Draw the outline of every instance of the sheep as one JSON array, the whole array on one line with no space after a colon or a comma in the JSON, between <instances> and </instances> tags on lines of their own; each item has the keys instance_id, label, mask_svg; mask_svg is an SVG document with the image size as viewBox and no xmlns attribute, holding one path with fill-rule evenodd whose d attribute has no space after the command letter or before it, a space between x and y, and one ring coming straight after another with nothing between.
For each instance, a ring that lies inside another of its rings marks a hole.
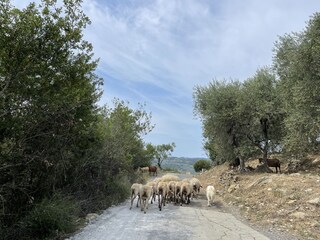
<instances>
[{"instance_id":1,"label":"sheep","mask_svg":"<svg viewBox=\"0 0 320 240\"><path fill-rule=\"evenodd\" d=\"M152 196L153 191L152 186L146 185L144 185L140 187L140 195L141 207L141 211L145 211L143 212L146 213L146 209L148 209L148 202L149 200Z\"/></svg>"},{"instance_id":2,"label":"sheep","mask_svg":"<svg viewBox=\"0 0 320 240\"><path fill-rule=\"evenodd\" d=\"M214 186L210 185L208 187L207 185L206 191L206 195L208 202L208 207L210 207L213 202L213 198L215 193L215 189Z\"/></svg>"},{"instance_id":3,"label":"sheep","mask_svg":"<svg viewBox=\"0 0 320 240\"><path fill-rule=\"evenodd\" d=\"M175 200L175 204L180 202L181 200L181 186L183 182L184 181L180 181L176 182L174 190Z\"/></svg>"},{"instance_id":4,"label":"sheep","mask_svg":"<svg viewBox=\"0 0 320 240\"><path fill-rule=\"evenodd\" d=\"M190 181L191 187L192 185L193 193L192 193L195 197L195 195L200 193L200 188L202 188L202 185L199 179L195 178L192 178Z\"/></svg>"},{"instance_id":5,"label":"sheep","mask_svg":"<svg viewBox=\"0 0 320 240\"><path fill-rule=\"evenodd\" d=\"M177 176L168 174L166 175L165 175L161 177L161 181L165 182L176 181L180 181L180 178Z\"/></svg>"},{"instance_id":6,"label":"sheep","mask_svg":"<svg viewBox=\"0 0 320 240\"><path fill-rule=\"evenodd\" d=\"M149 167L139 167L138 170L143 173L145 172L149 172Z\"/></svg>"},{"instance_id":7,"label":"sheep","mask_svg":"<svg viewBox=\"0 0 320 240\"><path fill-rule=\"evenodd\" d=\"M182 206L182 204L183 200L186 204L188 204L190 203L190 199L192 192L192 188L191 184L186 182L182 182L181 186L180 201L180 206Z\"/></svg>"},{"instance_id":8,"label":"sheep","mask_svg":"<svg viewBox=\"0 0 320 240\"><path fill-rule=\"evenodd\" d=\"M181 181L184 182L190 183L190 180L192 179L186 178L185 178Z\"/></svg>"},{"instance_id":9,"label":"sheep","mask_svg":"<svg viewBox=\"0 0 320 240\"><path fill-rule=\"evenodd\" d=\"M267 166L270 167L275 167L276 171L276 173L278 173L278 169L276 168L279 168L279 173L281 174L280 166L280 162L278 158L277 160L276 158L274 159L267 159ZM262 163L263 162L263 158L259 158L259 163Z\"/></svg>"},{"instance_id":10,"label":"sheep","mask_svg":"<svg viewBox=\"0 0 320 240\"><path fill-rule=\"evenodd\" d=\"M162 206L165 206L165 204L167 193L167 184L168 183L160 181L162 182L159 182L157 187L158 199L158 206L160 211L162 210Z\"/></svg>"},{"instance_id":11,"label":"sheep","mask_svg":"<svg viewBox=\"0 0 320 240\"><path fill-rule=\"evenodd\" d=\"M133 185L132 183L131 190L131 202L130 211L132 208L133 202L136 197L138 196L137 204L136 207L138 207L139 199L140 201L140 196L139 191L140 193L140 189L142 186L142 184L134 183Z\"/></svg>"},{"instance_id":12,"label":"sheep","mask_svg":"<svg viewBox=\"0 0 320 240\"><path fill-rule=\"evenodd\" d=\"M168 186L168 191L167 198L168 202L169 200L174 202L175 200L175 189L176 181L170 181L167 186Z\"/></svg>"},{"instance_id":13,"label":"sheep","mask_svg":"<svg viewBox=\"0 0 320 240\"><path fill-rule=\"evenodd\" d=\"M154 201L155 202L156 195L157 183L152 181L153 182L149 182L145 185L151 186L153 191L152 195L151 196L151 203L152 205Z\"/></svg>"}]
</instances>

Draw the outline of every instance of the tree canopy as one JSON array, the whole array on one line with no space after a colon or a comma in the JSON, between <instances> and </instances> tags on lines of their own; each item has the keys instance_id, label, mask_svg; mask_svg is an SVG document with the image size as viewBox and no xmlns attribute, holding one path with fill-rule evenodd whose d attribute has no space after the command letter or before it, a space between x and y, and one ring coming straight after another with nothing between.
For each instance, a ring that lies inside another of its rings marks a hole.
<instances>
[{"instance_id":1,"label":"tree canopy","mask_svg":"<svg viewBox=\"0 0 320 240\"><path fill-rule=\"evenodd\" d=\"M128 103L116 98L111 106L98 107L98 101L102 93L101 89L102 79L96 75L97 61L93 56L92 45L83 38L83 30L90 22L81 9L81 0L65 0L62 5L55 0L43 0L40 5L32 3L22 10L14 8L8 0L3 0L0 4L0 184L0 235L7 239L24 239L45 238L61 232L71 231L79 215L105 208L126 198L131 184L137 177L135 169L142 165L149 165L153 157L142 138L152 130L151 114L146 112L142 104L137 110L130 108ZM60 219L65 219L70 224L64 224Z\"/></svg>"},{"instance_id":2,"label":"tree canopy","mask_svg":"<svg viewBox=\"0 0 320 240\"><path fill-rule=\"evenodd\" d=\"M147 144L147 148L152 157L156 159L158 167L161 169L162 162L170 156L173 151L175 147L175 143L171 143L167 144L163 144L157 145Z\"/></svg>"},{"instance_id":3,"label":"tree canopy","mask_svg":"<svg viewBox=\"0 0 320 240\"><path fill-rule=\"evenodd\" d=\"M258 69L255 75L242 82L233 80L227 81L214 80L206 86L196 86L194 92L195 112L201 119L203 127L203 135L205 139L204 147L208 150L211 159L217 164L227 161L232 161L236 156L244 159L262 154L266 164L267 155L272 153L279 152L290 154L300 155L319 150L320 125L319 76L319 49L320 37L319 33L320 21L320 14L316 12L303 32L290 34L280 37L275 46L273 64L272 68L268 67Z\"/></svg>"}]
</instances>

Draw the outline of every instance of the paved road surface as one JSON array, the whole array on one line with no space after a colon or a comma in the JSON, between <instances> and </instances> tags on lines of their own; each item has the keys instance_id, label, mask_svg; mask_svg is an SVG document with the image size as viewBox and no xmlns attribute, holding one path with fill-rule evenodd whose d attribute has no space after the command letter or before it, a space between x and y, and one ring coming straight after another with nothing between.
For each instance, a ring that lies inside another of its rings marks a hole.
<instances>
[{"instance_id":1,"label":"paved road surface","mask_svg":"<svg viewBox=\"0 0 320 240\"><path fill-rule=\"evenodd\" d=\"M181 207L170 204L166 205L161 212L158 209L157 204L150 204L146 215L138 208L134 207L129 211L130 202L128 201L118 206L112 207L107 210L78 233L69 239L76 240L151 240L180 240L185 239L204 240L208 239L213 240L217 239L226 240L236 239L247 240L265 240L269 238L246 225L237 219L231 214L221 211L219 203L211 207L206 207L206 201L202 195L202 199L194 199L190 205Z\"/></svg>"}]
</instances>

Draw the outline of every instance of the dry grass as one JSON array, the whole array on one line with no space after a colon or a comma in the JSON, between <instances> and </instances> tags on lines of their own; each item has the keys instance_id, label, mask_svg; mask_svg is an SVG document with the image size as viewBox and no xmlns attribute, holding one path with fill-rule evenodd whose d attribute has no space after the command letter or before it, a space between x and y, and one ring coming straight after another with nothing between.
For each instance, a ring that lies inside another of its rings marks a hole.
<instances>
[{"instance_id":1,"label":"dry grass","mask_svg":"<svg viewBox=\"0 0 320 240\"><path fill-rule=\"evenodd\" d=\"M205 190L207 185L213 184L217 190L217 194L227 205L238 208L243 216L250 222L256 225L269 229L274 229L294 235L301 239L320 239L320 202L317 203L317 199L320 198L320 171L306 172L292 174L242 173L227 170L227 165L221 165L213 169L198 176ZM255 167L258 161L255 160L248 163L248 165Z\"/></svg>"}]
</instances>

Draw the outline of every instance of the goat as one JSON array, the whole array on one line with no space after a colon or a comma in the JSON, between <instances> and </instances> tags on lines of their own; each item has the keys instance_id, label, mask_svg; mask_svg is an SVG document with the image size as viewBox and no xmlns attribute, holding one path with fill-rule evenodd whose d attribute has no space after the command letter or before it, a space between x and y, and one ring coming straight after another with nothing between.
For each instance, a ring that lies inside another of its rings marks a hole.
<instances>
[{"instance_id":1,"label":"goat","mask_svg":"<svg viewBox=\"0 0 320 240\"><path fill-rule=\"evenodd\" d=\"M237 168L240 164L240 160L238 156L237 158L236 158L230 163L229 164L229 169L233 169Z\"/></svg>"},{"instance_id":2,"label":"goat","mask_svg":"<svg viewBox=\"0 0 320 240\"><path fill-rule=\"evenodd\" d=\"M155 166L149 166L149 169L148 170L151 176L151 173L153 173L153 176L157 176L157 167Z\"/></svg>"},{"instance_id":3,"label":"goat","mask_svg":"<svg viewBox=\"0 0 320 240\"><path fill-rule=\"evenodd\" d=\"M278 172L278 167L279 169L279 173L281 173L280 166L280 160L275 158L276 159L267 159L267 166L270 167L275 167L276 171L277 174ZM263 162L263 158L259 158L259 163L262 163Z\"/></svg>"}]
</instances>

